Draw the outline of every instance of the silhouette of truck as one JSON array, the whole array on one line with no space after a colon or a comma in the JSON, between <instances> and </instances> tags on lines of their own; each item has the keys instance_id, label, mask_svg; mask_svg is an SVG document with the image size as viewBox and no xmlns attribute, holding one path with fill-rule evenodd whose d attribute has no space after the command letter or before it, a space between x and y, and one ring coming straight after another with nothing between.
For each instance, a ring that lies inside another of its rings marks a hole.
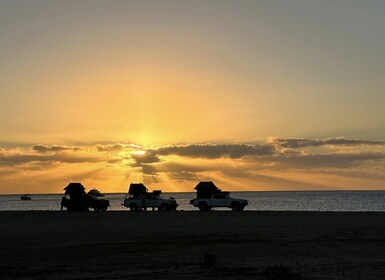
<instances>
[{"instance_id":1,"label":"silhouette of truck","mask_svg":"<svg viewBox=\"0 0 385 280\"><path fill-rule=\"evenodd\" d=\"M213 182L200 182L195 188L197 191L197 197L189 201L193 206L198 207L200 211L209 211L213 208L218 207L225 207L230 208L234 211L243 211L244 207L248 204L248 201L244 199L232 198L229 192L224 192L219 189L215 186Z\"/></svg>"},{"instance_id":2,"label":"silhouette of truck","mask_svg":"<svg viewBox=\"0 0 385 280\"><path fill-rule=\"evenodd\" d=\"M91 208L97 211L106 211L110 204L109 200L96 197L96 196L86 193L84 186L80 183L70 183L66 188L64 188L65 192L64 196L61 201L61 210L65 208L69 211L87 211ZM69 195L69 198L66 196Z\"/></svg>"},{"instance_id":3,"label":"silhouette of truck","mask_svg":"<svg viewBox=\"0 0 385 280\"><path fill-rule=\"evenodd\" d=\"M160 211L175 211L178 205L175 199L171 197L169 198L165 198L161 197L161 190L155 190L152 192L148 192L147 188L141 183L137 184L130 183L129 191L124 200L123 205L128 208L132 211L136 211L147 210L147 208L152 208L153 210L157 209Z\"/></svg>"}]
</instances>

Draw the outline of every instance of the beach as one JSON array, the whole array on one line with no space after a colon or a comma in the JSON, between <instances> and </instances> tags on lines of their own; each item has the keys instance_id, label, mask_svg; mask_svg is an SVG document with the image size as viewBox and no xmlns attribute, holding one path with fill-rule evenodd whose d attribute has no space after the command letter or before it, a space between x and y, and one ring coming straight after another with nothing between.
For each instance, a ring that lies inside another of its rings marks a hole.
<instances>
[{"instance_id":1,"label":"beach","mask_svg":"<svg viewBox=\"0 0 385 280\"><path fill-rule=\"evenodd\" d=\"M274 279L268 272L284 270L294 279L382 279L385 274L385 213L375 212L261 212L255 211L233 212L216 211L208 212L188 211L166 212L132 212L128 211L75 213L54 211L10 211L0 213L1 230L0 235L0 279L203 279L211 278L242 279Z\"/></svg>"}]
</instances>

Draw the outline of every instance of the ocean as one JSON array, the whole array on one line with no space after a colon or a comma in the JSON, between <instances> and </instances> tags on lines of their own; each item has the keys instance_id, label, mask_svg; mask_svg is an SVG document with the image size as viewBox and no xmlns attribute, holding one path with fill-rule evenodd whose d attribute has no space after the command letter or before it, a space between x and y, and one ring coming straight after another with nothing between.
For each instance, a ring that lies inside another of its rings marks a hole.
<instances>
[{"instance_id":1,"label":"ocean","mask_svg":"<svg viewBox=\"0 0 385 280\"><path fill-rule=\"evenodd\" d=\"M248 199L249 203L246 207L245 211L249 210L254 211L354 211L374 211L385 212L385 191L292 191L288 192L280 191L260 191L256 192L231 192L232 197ZM60 202L63 194L32 194L31 200L25 201L20 200L20 195L0 195L0 211L60 211ZM188 204L190 200L195 197L195 193L163 193L163 197L173 196L179 205L177 210L182 211L197 211L198 209ZM130 211L122 205L125 195L124 193L113 193L111 194L106 194L105 198L110 200L111 207L107 211ZM226 208L215 208L215 211L226 211L231 210Z\"/></svg>"}]
</instances>

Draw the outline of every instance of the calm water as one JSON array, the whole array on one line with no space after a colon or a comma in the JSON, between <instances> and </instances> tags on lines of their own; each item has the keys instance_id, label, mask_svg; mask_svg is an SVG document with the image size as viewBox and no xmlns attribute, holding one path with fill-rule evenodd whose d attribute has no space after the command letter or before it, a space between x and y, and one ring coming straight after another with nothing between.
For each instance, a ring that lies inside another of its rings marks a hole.
<instances>
[{"instance_id":1,"label":"calm water","mask_svg":"<svg viewBox=\"0 0 385 280\"><path fill-rule=\"evenodd\" d=\"M299 192L232 192L233 197L248 199L250 204L244 210L297 211L385 211L385 191L312 191L310 192L303 191ZM27 201L21 201L18 195L0 195L0 211L47 210L52 211L56 211L60 210L61 194L37 194L31 196L33 200ZM189 200L195 197L195 193L163 193L164 197L172 196L176 199L179 205L178 210L189 211L198 209L188 204ZM107 194L105 198L109 199L111 206L108 211L130 211L122 205L125 194ZM214 211L229 210L225 208L223 209L216 209Z\"/></svg>"}]
</instances>

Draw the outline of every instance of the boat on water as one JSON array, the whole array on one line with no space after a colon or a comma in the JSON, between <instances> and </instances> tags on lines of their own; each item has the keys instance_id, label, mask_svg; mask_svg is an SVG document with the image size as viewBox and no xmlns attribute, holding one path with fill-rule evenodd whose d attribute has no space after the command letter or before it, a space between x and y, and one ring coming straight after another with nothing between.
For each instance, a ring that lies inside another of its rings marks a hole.
<instances>
[{"instance_id":1,"label":"boat on water","mask_svg":"<svg viewBox=\"0 0 385 280\"><path fill-rule=\"evenodd\" d=\"M21 198L19 199L24 200L31 200L31 196L29 194L25 194L19 197Z\"/></svg>"},{"instance_id":2,"label":"boat on water","mask_svg":"<svg viewBox=\"0 0 385 280\"><path fill-rule=\"evenodd\" d=\"M89 190L87 194L92 195L98 197L102 197L104 196L100 191L95 188L91 189L90 192Z\"/></svg>"}]
</instances>

